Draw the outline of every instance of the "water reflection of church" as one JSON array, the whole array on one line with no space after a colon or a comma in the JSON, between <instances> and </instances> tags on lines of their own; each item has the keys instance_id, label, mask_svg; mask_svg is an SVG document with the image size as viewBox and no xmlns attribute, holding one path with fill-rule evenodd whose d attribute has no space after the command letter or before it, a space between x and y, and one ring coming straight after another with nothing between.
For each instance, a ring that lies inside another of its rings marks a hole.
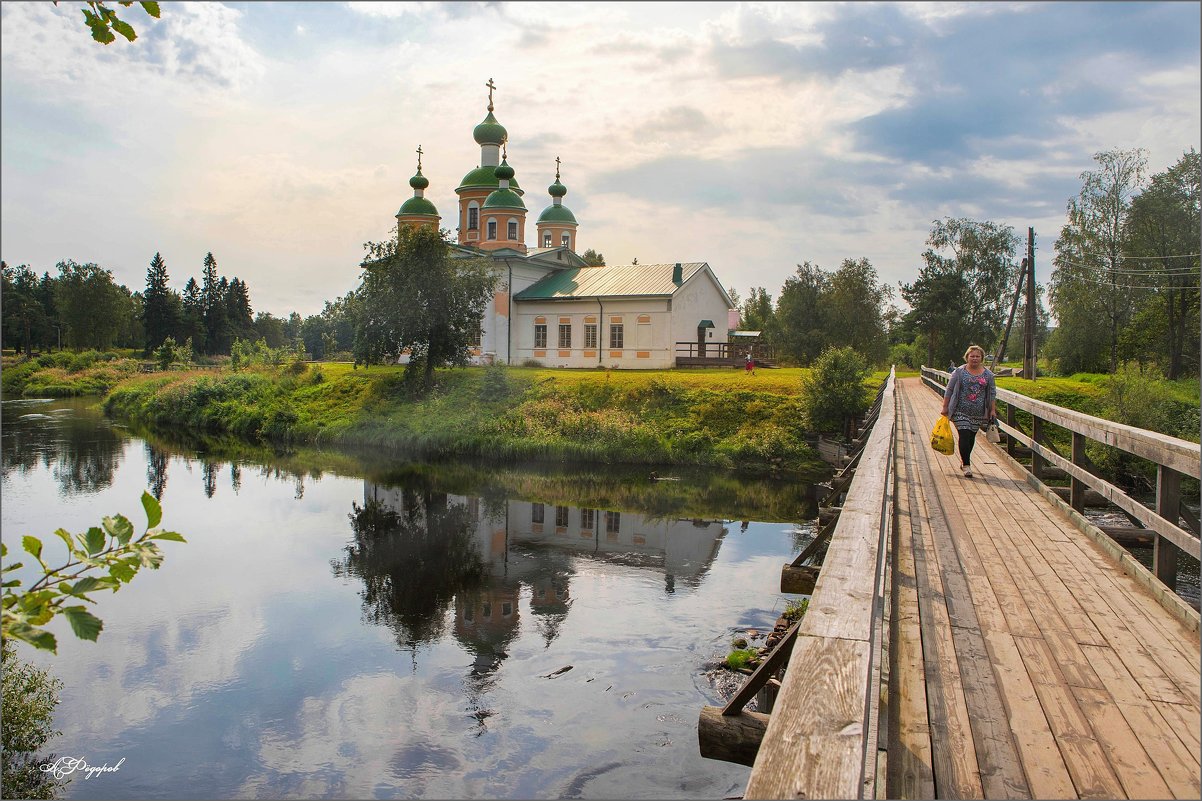
<instances>
[{"instance_id":1,"label":"water reflection of church","mask_svg":"<svg viewBox=\"0 0 1202 801\"><path fill-rule=\"evenodd\" d=\"M480 561L482 571L479 580L458 586L454 593L453 636L476 656L473 673L482 679L498 667L507 647L521 631L521 591L527 586L532 622L548 646L556 637L571 607L570 581L580 559L595 560L663 574L665 592L674 592L677 581L689 586L698 585L717 555L726 530L723 521L691 519L663 519L626 511L575 507L517 500L492 501L477 497L424 493L365 482L365 506L390 510L401 517L416 515L430 520L451 509L463 524L458 535ZM422 581L438 580L425 575ZM426 587L437 595L436 587Z\"/></svg>"}]
</instances>

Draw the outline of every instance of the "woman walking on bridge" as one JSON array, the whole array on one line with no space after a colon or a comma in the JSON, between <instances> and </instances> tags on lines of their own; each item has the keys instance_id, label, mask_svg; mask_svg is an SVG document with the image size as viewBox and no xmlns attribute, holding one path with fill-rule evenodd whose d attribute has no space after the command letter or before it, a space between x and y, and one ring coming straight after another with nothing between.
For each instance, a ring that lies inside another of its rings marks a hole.
<instances>
[{"instance_id":1,"label":"woman walking on bridge","mask_svg":"<svg viewBox=\"0 0 1202 801\"><path fill-rule=\"evenodd\" d=\"M965 363L952 372L944 396L941 413L949 418L957 429L962 472L965 477L972 477L971 458L977 430L996 420L996 387L993 373L983 365L985 353L979 345L970 345L964 355Z\"/></svg>"}]
</instances>

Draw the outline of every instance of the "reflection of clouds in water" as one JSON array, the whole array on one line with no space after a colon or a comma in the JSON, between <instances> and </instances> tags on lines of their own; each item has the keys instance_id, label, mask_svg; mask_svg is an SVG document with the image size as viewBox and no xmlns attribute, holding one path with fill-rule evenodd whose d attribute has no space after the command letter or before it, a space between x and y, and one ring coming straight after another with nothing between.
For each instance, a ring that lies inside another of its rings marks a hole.
<instances>
[{"instance_id":1,"label":"reflection of clouds in water","mask_svg":"<svg viewBox=\"0 0 1202 801\"><path fill-rule=\"evenodd\" d=\"M255 762L263 767L262 772L244 783L233 796L241 798L295 796L313 798L336 796L358 798L401 794L405 796L472 797L460 778L463 771L462 756L449 748L434 744L447 742L447 733L459 729L470 733L475 724L463 710L461 696L435 691L427 684L391 674L356 675L342 683L335 696L305 698L294 721L289 720L287 730L269 727L263 729Z\"/></svg>"},{"instance_id":2,"label":"reflection of clouds in water","mask_svg":"<svg viewBox=\"0 0 1202 801\"><path fill-rule=\"evenodd\" d=\"M236 605L225 608L204 610L158 620L140 628L106 629L97 643L80 646L89 648L86 657L67 661L71 668L55 671L70 688L79 688L63 700L70 705L72 721L81 737L107 738L117 721L123 727L134 727L151 722L159 712L172 707L186 707L216 687L229 683L239 676L238 665L243 653L253 647L266 630L259 610ZM60 652L65 643L60 633Z\"/></svg>"}]
</instances>

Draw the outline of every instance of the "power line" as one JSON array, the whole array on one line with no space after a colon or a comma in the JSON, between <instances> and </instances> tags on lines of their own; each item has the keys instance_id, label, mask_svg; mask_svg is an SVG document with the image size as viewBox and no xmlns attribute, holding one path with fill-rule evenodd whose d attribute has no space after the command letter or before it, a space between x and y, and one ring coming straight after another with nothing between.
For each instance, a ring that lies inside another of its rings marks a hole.
<instances>
[{"instance_id":1,"label":"power line","mask_svg":"<svg viewBox=\"0 0 1202 801\"><path fill-rule=\"evenodd\" d=\"M1198 257L1202 254L1176 254L1165 256L1137 256L1119 255L1117 258L1121 260L1158 260L1168 258L1191 258ZM1100 258L1111 258L1111 254L1091 253L1082 252L1082 256L1094 256Z\"/></svg>"},{"instance_id":2,"label":"power line","mask_svg":"<svg viewBox=\"0 0 1202 801\"><path fill-rule=\"evenodd\" d=\"M1176 286L1172 287L1167 287L1164 285L1149 285L1120 283L1092 277L1080 275L1075 275L1074 279L1090 283L1117 289L1135 289L1158 290L1164 290L1168 288L1181 289L1193 289L1193 286L1185 287Z\"/></svg>"},{"instance_id":3,"label":"power line","mask_svg":"<svg viewBox=\"0 0 1202 801\"><path fill-rule=\"evenodd\" d=\"M1161 276L1171 277L1176 276L1186 276L1199 273L1200 268L1195 266L1175 268L1132 270L1113 269L1103 266L1089 265L1058 258L1054 260L1058 266L1069 266L1076 267L1086 270L1111 274L1146 276L1150 277Z\"/></svg>"}]
</instances>

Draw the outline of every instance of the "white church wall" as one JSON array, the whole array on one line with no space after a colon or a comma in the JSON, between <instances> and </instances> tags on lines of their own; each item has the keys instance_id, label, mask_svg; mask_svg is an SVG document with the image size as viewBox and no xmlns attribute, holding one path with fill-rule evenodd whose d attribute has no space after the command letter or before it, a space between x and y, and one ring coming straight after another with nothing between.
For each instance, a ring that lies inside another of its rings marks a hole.
<instances>
[{"instance_id":1,"label":"white church wall","mask_svg":"<svg viewBox=\"0 0 1202 801\"><path fill-rule=\"evenodd\" d=\"M672 334L674 342L697 342L697 325L703 320L710 320L716 328L706 330L707 343L725 343L727 339L727 316L728 308L716 280L705 268L693 275L676 294L673 299Z\"/></svg>"}]
</instances>

